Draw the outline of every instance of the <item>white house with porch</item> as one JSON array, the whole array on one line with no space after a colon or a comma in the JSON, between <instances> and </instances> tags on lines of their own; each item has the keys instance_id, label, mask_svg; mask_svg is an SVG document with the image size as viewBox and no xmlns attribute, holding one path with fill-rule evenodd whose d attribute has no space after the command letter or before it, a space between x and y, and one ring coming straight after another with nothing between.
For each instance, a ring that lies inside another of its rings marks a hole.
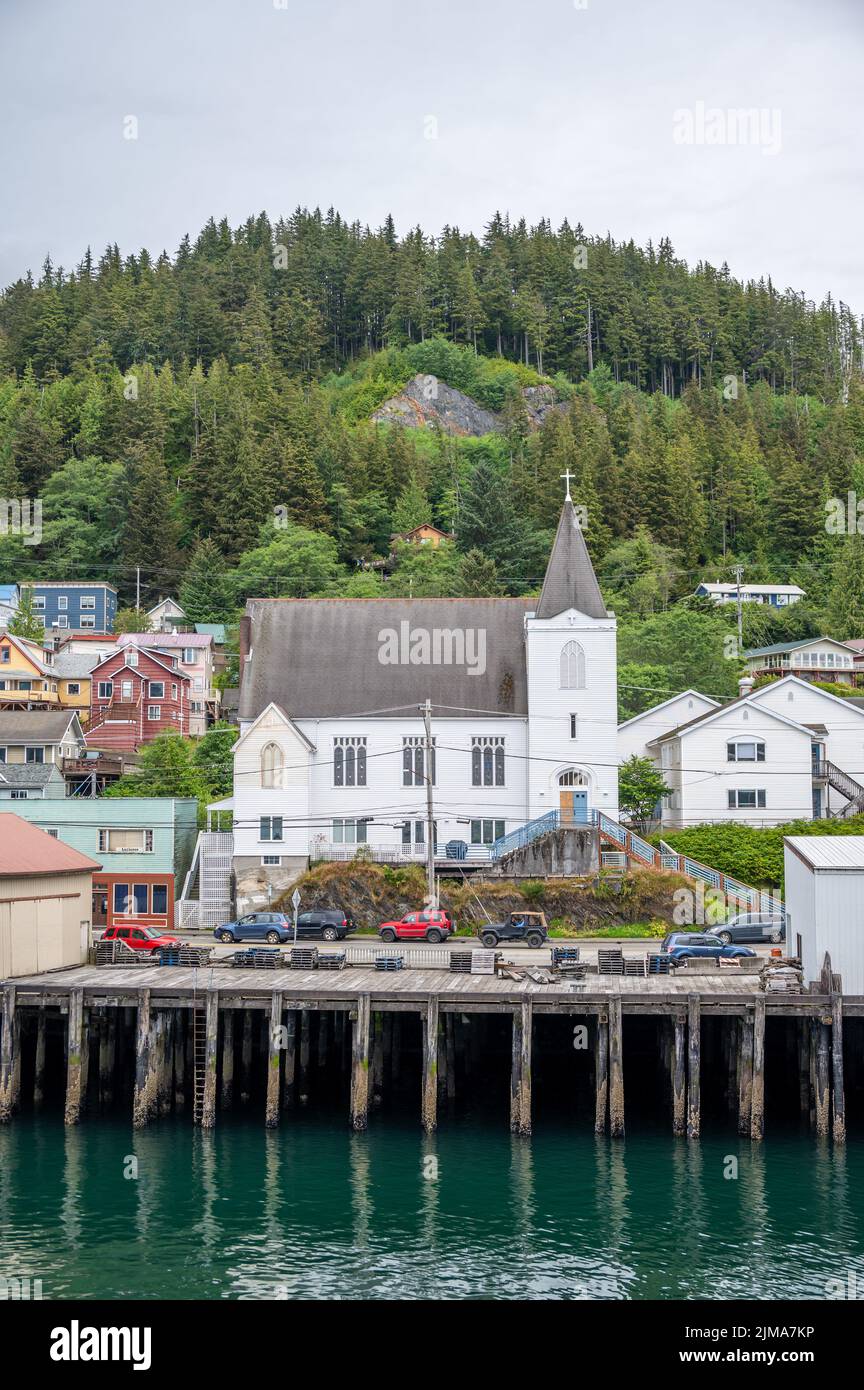
<instances>
[{"instance_id":1,"label":"white house with porch","mask_svg":"<svg viewBox=\"0 0 864 1390\"><path fill-rule=\"evenodd\" d=\"M457 863L489 859L494 845L529 822L555 811L572 824L588 824L599 812L617 818L616 621L604 603L568 491L539 598L249 600L241 628L240 736L234 750L233 863L239 901L258 900L283 888L314 859L351 858L359 851L384 862L426 858L428 777L432 783L436 858ZM431 746L427 746L423 712L427 699L431 707Z\"/></svg>"}]
</instances>

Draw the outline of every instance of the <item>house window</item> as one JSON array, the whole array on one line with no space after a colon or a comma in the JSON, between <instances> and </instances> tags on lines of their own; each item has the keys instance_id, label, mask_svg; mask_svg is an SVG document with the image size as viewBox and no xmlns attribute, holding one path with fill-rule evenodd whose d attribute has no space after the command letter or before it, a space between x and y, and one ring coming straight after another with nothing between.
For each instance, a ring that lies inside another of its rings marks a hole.
<instances>
[{"instance_id":1,"label":"house window","mask_svg":"<svg viewBox=\"0 0 864 1390\"><path fill-rule=\"evenodd\" d=\"M67 682L67 694L71 696L80 694L80 683L74 682Z\"/></svg>"},{"instance_id":2,"label":"house window","mask_svg":"<svg viewBox=\"0 0 864 1390\"><path fill-rule=\"evenodd\" d=\"M95 616L87 615L82 613L80 617L79 625L81 629L95 629L96 623Z\"/></svg>"},{"instance_id":3,"label":"house window","mask_svg":"<svg viewBox=\"0 0 864 1390\"><path fill-rule=\"evenodd\" d=\"M145 884L137 883L133 885L133 905L135 913L139 915L147 915L148 911L149 897L149 885Z\"/></svg>"},{"instance_id":4,"label":"house window","mask_svg":"<svg viewBox=\"0 0 864 1390\"><path fill-rule=\"evenodd\" d=\"M110 699L113 694L113 682L109 681L100 681L98 684L98 699Z\"/></svg>"},{"instance_id":5,"label":"house window","mask_svg":"<svg viewBox=\"0 0 864 1390\"><path fill-rule=\"evenodd\" d=\"M11 792L11 799L28 799L28 794L26 790L20 790L13 789Z\"/></svg>"},{"instance_id":6,"label":"house window","mask_svg":"<svg viewBox=\"0 0 864 1390\"><path fill-rule=\"evenodd\" d=\"M62 595L58 597L58 611L64 611L68 610L68 597Z\"/></svg>"},{"instance_id":7,"label":"house window","mask_svg":"<svg viewBox=\"0 0 864 1390\"><path fill-rule=\"evenodd\" d=\"M761 789L740 789L728 791L728 809L750 809L766 807L766 791Z\"/></svg>"},{"instance_id":8,"label":"house window","mask_svg":"<svg viewBox=\"0 0 864 1390\"><path fill-rule=\"evenodd\" d=\"M99 851L103 853L151 853L153 849L153 830L149 828L126 827L122 828L99 829L98 834Z\"/></svg>"},{"instance_id":9,"label":"house window","mask_svg":"<svg viewBox=\"0 0 864 1390\"><path fill-rule=\"evenodd\" d=\"M183 648L182 664L190 665L195 664L196 658L195 648Z\"/></svg>"},{"instance_id":10,"label":"house window","mask_svg":"<svg viewBox=\"0 0 864 1390\"><path fill-rule=\"evenodd\" d=\"M150 705L147 709L147 719L151 722L158 722L161 718L161 706L157 705Z\"/></svg>"},{"instance_id":11,"label":"house window","mask_svg":"<svg viewBox=\"0 0 864 1390\"><path fill-rule=\"evenodd\" d=\"M280 816L261 816L260 823L259 839L263 841L281 841L283 838L283 818Z\"/></svg>"},{"instance_id":12,"label":"house window","mask_svg":"<svg viewBox=\"0 0 864 1390\"><path fill-rule=\"evenodd\" d=\"M29 746L25 748L25 762L35 764L43 764L45 761L45 752L44 747L38 746Z\"/></svg>"},{"instance_id":13,"label":"house window","mask_svg":"<svg viewBox=\"0 0 864 1390\"><path fill-rule=\"evenodd\" d=\"M274 788L282 785L282 777L284 765L284 758L281 748L276 743L270 742L262 749L260 762L261 774L261 786L267 788Z\"/></svg>"},{"instance_id":14,"label":"house window","mask_svg":"<svg viewBox=\"0 0 864 1390\"><path fill-rule=\"evenodd\" d=\"M152 913L155 915L167 915L168 907L168 888L166 884L154 884L152 887Z\"/></svg>"},{"instance_id":15,"label":"house window","mask_svg":"<svg viewBox=\"0 0 864 1390\"><path fill-rule=\"evenodd\" d=\"M333 768L334 786L367 786L367 754L365 737L346 737L334 738L334 749Z\"/></svg>"},{"instance_id":16,"label":"house window","mask_svg":"<svg viewBox=\"0 0 864 1390\"><path fill-rule=\"evenodd\" d=\"M164 698L165 692L164 682L160 681L149 681L149 693L151 698L160 700Z\"/></svg>"},{"instance_id":17,"label":"house window","mask_svg":"<svg viewBox=\"0 0 864 1390\"><path fill-rule=\"evenodd\" d=\"M410 847L412 844L417 847L425 846L426 840L426 820L406 820L401 823L401 841L403 846ZM433 822L433 847L437 849L437 822Z\"/></svg>"},{"instance_id":18,"label":"house window","mask_svg":"<svg viewBox=\"0 0 864 1390\"><path fill-rule=\"evenodd\" d=\"M262 855L261 860L262 866L281 866L281 855Z\"/></svg>"},{"instance_id":19,"label":"house window","mask_svg":"<svg viewBox=\"0 0 864 1390\"><path fill-rule=\"evenodd\" d=\"M132 699L133 689L133 684L131 680L123 680L121 684L121 697L123 701L128 701Z\"/></svg>"},{"instance_id":20,"label":"house window","mask_svg":"<svg viewBox=\"0 0 864 1390\"><path fill-rule=\"evenodd\" d=\"M504 820L478 819L471 821L471 843L477 845L490 845L505 834L505 824Z\"/></svg>"},{"instance_id":21,"label":"house window","mask_svg":"<svg viewBox=\"0 0 864 1390\"><path fill-rule=\"evenodd\" d=\"M757 740L735 740L727 743L727 762L765 762L765 743Z\"/></svg>"},{"instance_id":22,"label":"house window","mask_svg":"<svg viewBox=\"0 0 864 1390\"><path fill-rule=\"evenodd\" d=\"M423 737L403 737L403 786L426 786L425 765L425 741ZM436 782L436 752L435 745L436 741L433 737L430 758L429 779L434 786Z\"/></svg>"},{"instance_id":23,"label":"house window","mask_svg":"<svg viewBox=\"0 0 864 1390\"><path fill-rule=\"evenodd\" d=\"M58 832L57 828L51 828L43 827L48 835L53 838L58 839Z\"/></svg>"},{"instance_id":24,"label":"house window","mask_svg":"<svg viewBox=\"0 0 864 1390\"><path fill-rule=\"evenodd\" d=\"M5 746L0 748L0 764L5 764L7 760L7 750Z\"/></svg>"},{"instance_id":25,"label":"house window","mask_svg":"<svg viewBox=\"0 0 864 1390\"><path fill-rule=\"evenodd\" d=\"M172 682L172 699L176 701L178 696L178 686L176 682Z\"/></svg>"},{"instance_id":26,"label":"house window","mask_svg":"<svg viewBox=\"0 0 864 1390\"><path fill-rule=\"evenodd\" d=\"M95 596L91 595L81 595L79 607L82 613L86 611L95 612L96 604Z\"/></svg>"},{"instance_id":27,"label":"house window","mask_svg":"<svg viewBox=\"0 0 864 1390\"><path fill-rule=\"evenodd\" d=\"M46 597L37 595L33 597L32 606L34 611L41 613L45 611L46 603Z\"/></svg>"},{"instance_id":28,"label":"house window","mask_svg":"<svg viewBox=\"0 0 864 1390\"><path fill-rule=\"evenodd\" d=\"M584 651L580 644L574 641L569 641L563 648L560 659L560 677L559 684L561 689L580 689L585 688L585 658Z\"/></svg>"},{"instance_id":29,"label":"house window","mask_svg":"<svg viewBox=\"0 0 864 1390\"><path fill-rule=\"evenodd\" d=\"M129 887L128 883L115 883L113 889L113 909L115 914L120 913L124 914L131 911L131 899L129 895Z\"/></svg>"},{"instance_id":30,"label":"house window","mask_svg":"<svg viewBox=\"0 0 864 1390\"><path fill-rule=\"evenodd\" d=\"M0 649L0 662L9 663L11 659L11 649L7 646Z\"/></svg>"},{"instance_id":31,"label":"house window","mask_svg":"<svg viewBox=\"0 0 864 1390\"><path fill-rule=\"evenodd\" d=\"M68 619L66 615L60 614L53 624L59 628L68 628Z\"/></svg>"},{"instance_id":32,"label":"house window","mask_svg":"<svg viewBox=\"0 0 864 1390\"><path fill-rule=\"evenodd\" d=\"M472 786L505 786L505 753L503 737L477 736L472 738Z\"/></svg>"},{"instance_id":33,"label":"house window","mask_svg":"<svg viewBox=\"0 0 864 1390\"><path fill-rule=\"evenodd\" d=\"M368 838L367 831L368 819L342 818L335 818L332 823L332 839L334 844L343 844L366 843Z\"/></svg>"},{"instance_id":34,"label":"house window","mask_svg":"<svg viewBox=\"0 0 864 1390\"><path fill-rule=\"evenodd\" d=\"M138 667L139 655L136 649L132 648L126 652L126 662L131 667Z\"/></svg>"},{"instance_id":35,"label":"house window","mask_svg":"<svg viewBox=\"0 0 864 1390\"><path fill-rule=\"evenodd\" d=\"M570 736L571 740L578 739L578 717L575 713L571 713L569 717L570 721Z\"/></svg>"}]
</instances>

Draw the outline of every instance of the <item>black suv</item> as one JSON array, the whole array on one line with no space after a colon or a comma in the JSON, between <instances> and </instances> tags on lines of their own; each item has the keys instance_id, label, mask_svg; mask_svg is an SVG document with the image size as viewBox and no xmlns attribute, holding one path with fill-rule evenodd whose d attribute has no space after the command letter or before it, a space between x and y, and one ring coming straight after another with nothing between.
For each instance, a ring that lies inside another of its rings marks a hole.
<instances>
[{"instance_id":1,"label":"black suv","mask_svg":"<svg viewBox=\"0 0 864 1390\"><path fill-rule=\"evenodd\" d=\"M547 939L548 931L544 913L522 912L512 912L504 921L487 925L479 933L482 944L486 947L493 948L503 941L510 943L522 942L532 948L540 948Z\"/></svg>"},{"instance_id":2,"label":"black suv","mask_svg":"<svg viewBox=\"0 0 864 1390\"><path fill-rule=\"evenodd\" d=\"M297 937L320 937L327 941L343 940L348 933L356 931L356 923L341 910L322 910L318 909L300 913L297 920ZM292 924L289 915L289 926Z\"/></svg>"}]
</instances>

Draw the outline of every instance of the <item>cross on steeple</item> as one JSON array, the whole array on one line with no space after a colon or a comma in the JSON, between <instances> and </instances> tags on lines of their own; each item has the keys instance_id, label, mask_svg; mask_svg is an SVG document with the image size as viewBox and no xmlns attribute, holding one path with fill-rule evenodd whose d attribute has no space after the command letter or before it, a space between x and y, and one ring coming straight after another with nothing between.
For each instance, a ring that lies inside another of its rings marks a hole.
<instances>
[{"instance_id":1,"label":"cross on steeple","mask_svg":"<svg viewBox=\"0 0 864 1390\"><path fill-rule=\"evenodd\" d=\"M559 475L562 480L566 480L566 494L565 501L571 501L570 484L571 479L574 480L576 475L571 474L568 467L563 475Z\"/></svg>"}]
</instances>

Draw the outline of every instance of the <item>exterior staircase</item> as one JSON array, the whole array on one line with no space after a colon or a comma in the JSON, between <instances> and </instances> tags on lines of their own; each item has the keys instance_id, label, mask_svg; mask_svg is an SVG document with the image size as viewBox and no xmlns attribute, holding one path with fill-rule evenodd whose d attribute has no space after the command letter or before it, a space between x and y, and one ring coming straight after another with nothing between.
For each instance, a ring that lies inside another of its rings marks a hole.
<instances>
[{"instance_id":1,"label":"exterior staircase","mask_svg":"<svg viewBox=\"0 0 864 1390\"><path fill-rule=\"evenodd\" d=\"M840 819L864 812L864 787L843 770L830 761L820 761L814 764L814 776L826 781L829 786L847 798L847 803L839 812Z\"/></svg>"},{"instance_id":2,"label":"exterior staircase","mask_svg":"<svg viewBox=\"0 0 864 1390\"><path fill-rule=\"evenodd\" d=\"M782 902L767 892L742 883L726 874L667 847L658 849L633 831L625 828L601 811L587 812L582 818L560 811L551 811L497 840L492 848L492 861L499 863L504 856L540 837L560 829L569 829L591 824L597 829L601 846L623 855L625 863L662 870L670 870L722 892L739 905L739 910L769 913L783 911ZM864 789L858 789L864 797Z\"/></svg>"}]
</instances>

